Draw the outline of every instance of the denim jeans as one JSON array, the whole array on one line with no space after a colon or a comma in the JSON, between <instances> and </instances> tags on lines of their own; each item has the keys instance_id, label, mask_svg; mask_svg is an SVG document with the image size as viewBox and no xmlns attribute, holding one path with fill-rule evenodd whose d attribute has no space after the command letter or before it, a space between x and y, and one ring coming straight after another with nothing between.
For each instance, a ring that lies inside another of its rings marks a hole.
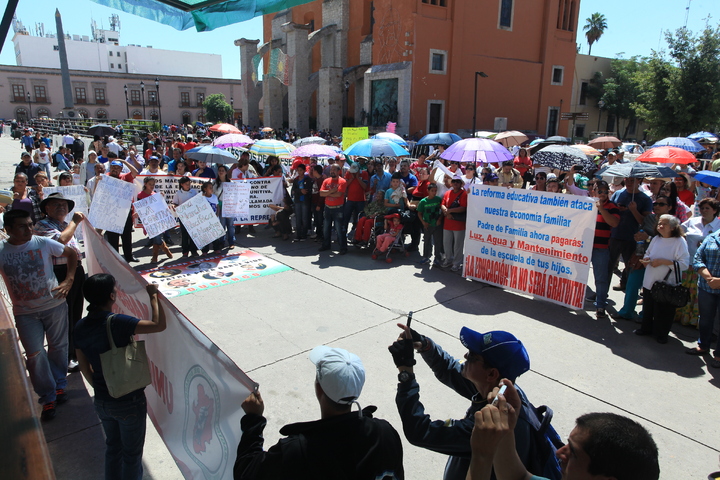
<instances>
[{"instance_id":1,"label":"denim jeans","mask_svg":"<svg viewBox=\"0 0 720 480\"><path fill-rule=\"evenodd\" d=\"M626 287L625 296L622 309L617 313L627 319L635 319L636 312L635 312L637 301L639 297L639 291L642 287L644 276L645 268L629 271Z\"/></svg>"},{"instance_id":2,"label":"denim jeans","mask_svg":"<svg viewBox=\"0 0 720 480\"><path fill-rule=\"evenodd\" d=\"M720 306L720 294L716 294L710 293L702 289L698 288L699 324L700 337L698 341L699 347L704 350L709 350L711 345L714 324L718 317L718 309ZM718 342L713 356L717 357L720 356L720 342Z\"/></svg>"},{"instance_id":3,"label":"denim jeans","mask_svg":"<svg viewBox=\"0 0 720 480\"><path fill-rule=\"evenodd\" d=\"M15 314L15 321L18 335L27 355L27 360L26 364L33 387L39 397L39 403L45 404L56 400L56 389L65 389L67 384L68 348L68 305L65 301L62 304L44 311L30 314ZM48 350L44 350L44 342L47 336Z\"/></svg>"},{"instance_id":4,"label":"denim jeans","mask_svg":"<svg viewBox=\"0 0 720 480\"><path fill-rule=\"evenodd\" d=\"M40 163L38 164L42 170L46 173L48 179L50 179L52 178L50 168L50 164L49 162L44 164Z\"/></svg>"},{"instance_id":5,"label":"denim jeans","mask_svg":"<svg viewBox=\"0 0 720 480\"><path fill-rule=\"evenodd\" d=\"M141 480L143 476L142 457L146 431L146 423L147 405L144 392L137 392L130 400L106 400L95 398L94 402L96 411L101 421L106 439L105 468L105 480Z\"/></svg>"},{"instance_id":6,"label":"denim jeans","mask_svg":"<svg viewBox=\"0 0 720 480\"><path fill-rule=\"evenodd\" d=\"M330 248L332 239L332 233L333 223L338 239L340 251L347 251L347 239L345 233L345 227L343 211L343 206L335 207L331 207L325 206L324 217L323 242L322 248Z\"/></svg>"},{"instance_id":7,"label":"denim jeans","mask_svg":"<svg viewBox=\"0 0 720 480\"><path fill-rule=\"evenodd\" d=\"M295 202L295 223L296 227L295 236L298 239L303 239L307 238L307 232L310 227L310 204L303 202Z\"/></svg>"},{"instance_id":8,"label":"denim jeans","mask_svg":"<svg viewBox=\"0 0 720 480\"><path fill-rule=\"evenodd\" d=\"M610 257L609 249L605 248L593 248L591 259L595 284L596 294L596 299L595 304L596 308L601 309L606 308L607 302L607 298L610 285L610 273L609 269Z\"/></svg>"},{"instance_id":9,"label":"denim jeans","mask_svg":"<svg viewBox=\"0 0 720 480\"><path fill-rule=\"evenodd\" d=\"M350 223L357 224L359 214L362 212L365 206L365 201L352 201L346 200L344 207L344 213L345 225L344 230L346 235Z\"/></svg>"},{"instance_id":10,"label":"denim jeans","mask_svg":"<svg viewBox=\"0 0 720 480\"><path fill-rule=\"evenodd\" d=\"M234 223L235 217L220 217L219 219L221 224L226 231L225 239L229 247L233 247L235 244L235 228Z\"/></svg>"},{"instance_id":11,"label":"denim jeans","mask_svg":"<svg viewBox=\"0 0 720 480\"><path fill-rule=\"evenodd\" d=\"M429 259L433 249L433 244L435 254L434 259L438 262L443 262L443 230L441 226L429 227L424 231L424 240L423 257Z\"/></svg>"}]
</instances>

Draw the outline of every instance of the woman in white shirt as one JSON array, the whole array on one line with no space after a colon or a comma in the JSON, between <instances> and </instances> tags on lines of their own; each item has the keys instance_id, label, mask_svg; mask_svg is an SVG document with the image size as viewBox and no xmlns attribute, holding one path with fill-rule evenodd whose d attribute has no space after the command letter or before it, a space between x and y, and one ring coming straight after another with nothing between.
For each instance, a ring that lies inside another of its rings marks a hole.
<instances>
[{"instance_id":1,"label":"woman in white shirt","mask_svg":"<svg viewBox=\"0 0 720 480\"><path fill-rule=\"evenodd\" d=\"M668 336L674 319L676 308L668 303L654 301L651 290L655 282L664 281L672 285L678 285L674 269L678 268L679 278L683 271L687 269L690 261L687 243L678 218L672 215L666 214L660 216L657 227L658 234L651 241L641 262L646 266L643 282L643 319L641 327L633 331L637 335L654 335L658 343L665 344L668 340ZM674 262L678 262L678 267L674 266Z\"/></svg>"}]
</instances>

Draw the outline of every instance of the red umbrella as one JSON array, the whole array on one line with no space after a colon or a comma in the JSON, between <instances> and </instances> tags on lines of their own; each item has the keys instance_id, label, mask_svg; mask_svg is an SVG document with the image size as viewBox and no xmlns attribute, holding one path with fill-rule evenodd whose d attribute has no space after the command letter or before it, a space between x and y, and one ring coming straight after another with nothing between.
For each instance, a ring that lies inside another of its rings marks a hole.
<instances>
[{"instance_id":1,"label":"red umbrella","mask_svg":"<svg viewBox=\"0 0 720 480\"><path fill-rule=\"evenodd\" d=\"M598 137L588 142L588 146L589 145L597 149L603 149L619 147L622 143L622 141L615 137L611 136L601 136L603 137Z\"/></svg>"},{"instance_id":2,"label":"red umbrella","mask_svg":"<svg viewBox=\"0 0 720 480\"><path fill-rule=\"evenodd\" d=\"M220 124L216 124L208 128L210 131L217 132L225 134L233 133L238 134L243 133L234 126L226 123L222 123Z\"/></svg>"},{"instance_id":3,"label":"red umbrella","mask_svg":"<svg viewBox=\"0 0 720 480\"><path fill-rule=\"evenodd\" d=\"M666 163L689 164L698 161L694 154L688 151L675 147L663 146L649 149L644 153L637 157L637 161L656 163Z\"/></svg>"}]
</instances>

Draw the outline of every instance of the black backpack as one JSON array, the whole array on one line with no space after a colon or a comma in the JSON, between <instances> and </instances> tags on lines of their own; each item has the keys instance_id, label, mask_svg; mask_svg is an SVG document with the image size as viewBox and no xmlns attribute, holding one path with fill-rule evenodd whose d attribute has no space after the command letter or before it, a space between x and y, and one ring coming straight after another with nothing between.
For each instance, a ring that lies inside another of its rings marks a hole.
<instances>
[{"instance_id":1,"label":"black backpack","mask_svg":"<svg viewBox=\"0 0 720 480\"><path fill-rule=\"evenodd\" d=\"M527 469L533 474L553 480L561 480L562 476L560 462L556 455L557 450L563 447L564 443L551 424L553 413L552 409L546 406L534 407L528 400L523 392L518 391L522 400L523 415L530 425L532 438L528 460Z\"/></svg>"}]
</instances>

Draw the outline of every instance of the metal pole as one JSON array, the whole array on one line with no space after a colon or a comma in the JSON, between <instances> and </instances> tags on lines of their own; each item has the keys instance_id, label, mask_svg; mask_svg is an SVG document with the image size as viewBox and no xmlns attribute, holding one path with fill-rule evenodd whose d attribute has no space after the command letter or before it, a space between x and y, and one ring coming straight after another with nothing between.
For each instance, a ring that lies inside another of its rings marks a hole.
<instances>
[{"instance_id":1,"label":"metal pole","mask_svg":"<svg viewBox=\"0 0 720 480\"><path fill-rule=\"evenodd\" d=\"M233 125L235 125L235 121L234 106L234 98L232 97L231 96L230 101L232 110L231 123Z\"/></svg>"},{"instance_id":2,"label":"metal pole","mask_svg":"<svg viewBox=\"0 0 720 480\"><path fill-rule=\"evenodd\" d=\"M126 104L126 120L130 118L129 111L128 89L127 85L124 85L124 89Z\"/></svg>"},{"instance_id":3,"label":"metal pole","mask_svg":"<svg viewBox=\"0 0 720 480\"><path fill-rule=\"evenodd\" d=\"M27 93L28 108L29 106L28 113L28 121L30 121L32 117L31 100L31 95L29 91Z\"/></svg>"},{"instance_id":4,"label":"metal pole","mask_svg":"<svg viewBox=\"0 0 720 480\"><path fill-rule=\"evenodd\" d=\"M159 116L159 120L161 128L162 130L162 124L163 126L162 120L162 116L160 100L159 93L159 79L157 76L155 80L156 90L156 100L158 108Z\"/></svg>"},{"instance_id":5,"label":"metal pole","mask_svg":"<svg viewBox=\"0 0 720 480\"><path fill-rule=\"evenodd\" d=\"M476 124L477 102L477 94L478 76L484 78L488 78L487 74L483 72L479 72L475 71L474 92L473 115L473 123L472 136L475 137L476 131Z\"/></svg>"},{"instance_id":6,"label":"metal pole","mask_svg":"<svg viewBox=\"0 0 720 480\"><path fill-rule=\"evenodd\" d=\"M141 99L143 111L143 120L146 119L146 113L144 100L144 96L145 86L143 81L142 80L140 84L141 86Z\"/></svg>"}]
</instances>

